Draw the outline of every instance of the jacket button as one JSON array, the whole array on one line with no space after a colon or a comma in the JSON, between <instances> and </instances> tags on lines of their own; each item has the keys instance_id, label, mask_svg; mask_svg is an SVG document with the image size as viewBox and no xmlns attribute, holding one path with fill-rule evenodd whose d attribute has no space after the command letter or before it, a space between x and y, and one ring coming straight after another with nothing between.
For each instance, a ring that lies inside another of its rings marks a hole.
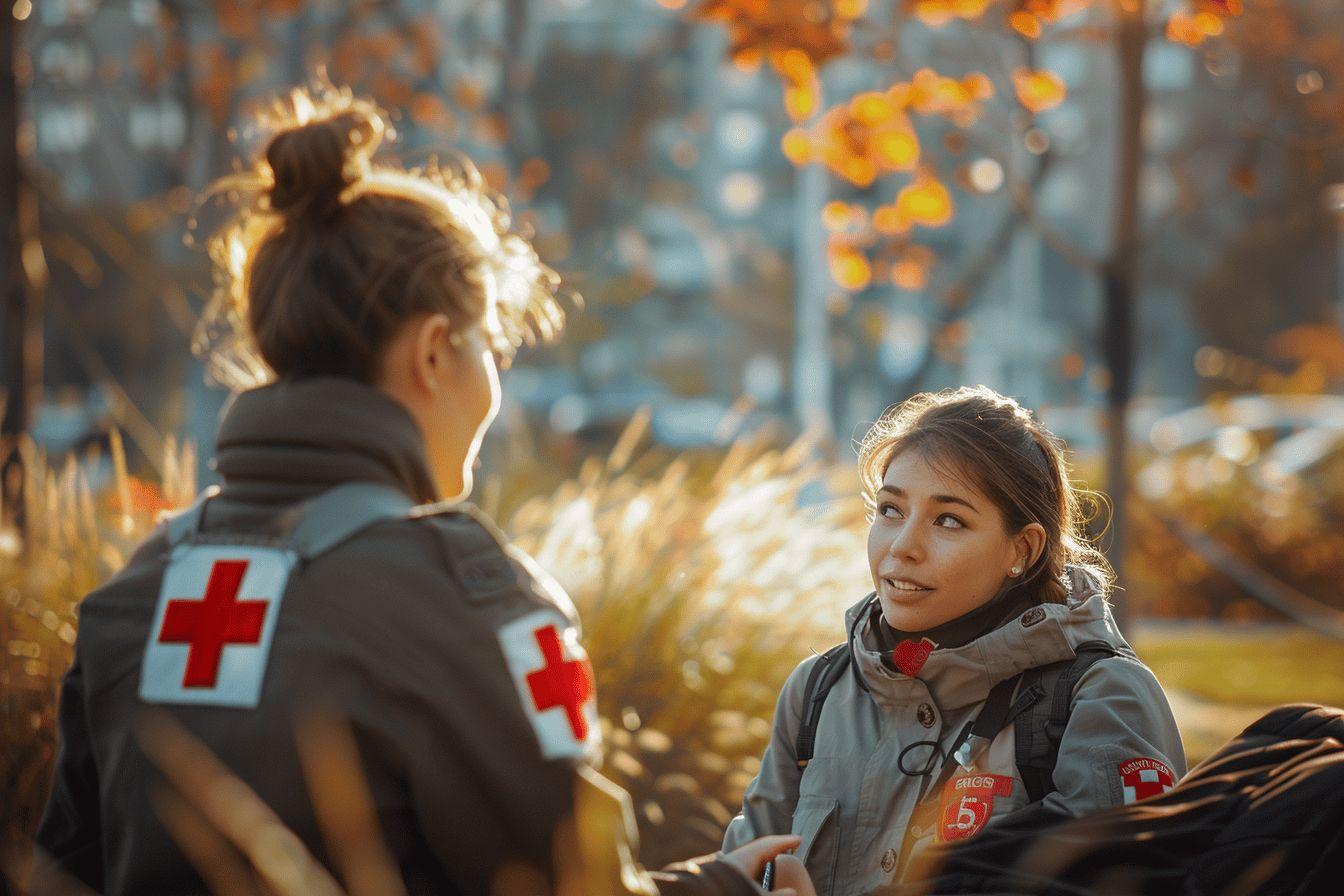
<instances>
[{"instance_id":1,"label":"jacket button","mask_svg":"<svg viewBox=\"0 0 1344 896\"><path fill-rule=\"evenodd\" d=\"M932 728L936 721L936 716L932 707L929 703L921 703L917 709L917 719L922 726L926 728Z\"/></svg>"},{"instance_id":2,"label":"jacket button","mask_svg":"<svg viewBox=\"0 0 1344 896\"><path fill-rule=\"evenodd\" d=\"M1046 616L1045 610L1038 606L1027 610L1021 617L1021 625L1025 628L1033 626L1044 620Z\"/></svg>"},{"instance_id":3,"label":"jacket button","mask_svg":"<svg viewBox=\"0 0 1344 896\"><path fill-rule=\"evenodd\" d=\"M895 868L897 860L897 855L894 849L889 848L884 853L881 860L881 868L886 873L891 873Z\"/></svg>"}]
</instances>

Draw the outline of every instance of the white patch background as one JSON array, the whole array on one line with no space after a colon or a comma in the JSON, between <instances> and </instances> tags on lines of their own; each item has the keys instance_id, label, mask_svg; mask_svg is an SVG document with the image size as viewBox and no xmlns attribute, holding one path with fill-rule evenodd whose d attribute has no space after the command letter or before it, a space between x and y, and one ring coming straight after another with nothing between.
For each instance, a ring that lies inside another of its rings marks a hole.
<instances>
[{"instance_id":1,"label":"white patch background","mask_svg":"<svg viewBox=\"0 0 1344 896\"><path fill-rule=\"evenodd\" d=\"M189 545L178 547L164 575L155 616L148 637L141 673L139 695L145 702L254 708L258 703L282 596L296 557L288 550L255 546ZM188 643L159 643L169 600L203 600L213 565L219 560L244 560L248 562L236 600L267 600L260 640L255 644L225 644L214 687L183 687L183 681L190 648Z\"/></svg>"},{"instance_id":2,"label":"white patch background","mask_svg":"<svg viewBox=\"0 0 1344 896\"><path fill-rule=\"evenodd\" d=\"M553 626L559 636L562 660L587 662L587 655L578 639L578 633L558 611L542 609L528 614L501 627L498 632L501 648L516 686L524 712L531 722L539 742L543 756L550 759L592 757L600 743L600 732L595 695L590 695L582 707L582 713L587 722L587 738L582 741L576 739L566 711L559 706L538 711L526 676L545 668L546 662L535 634L537 630Z\"/></svg>"}]
</instances>

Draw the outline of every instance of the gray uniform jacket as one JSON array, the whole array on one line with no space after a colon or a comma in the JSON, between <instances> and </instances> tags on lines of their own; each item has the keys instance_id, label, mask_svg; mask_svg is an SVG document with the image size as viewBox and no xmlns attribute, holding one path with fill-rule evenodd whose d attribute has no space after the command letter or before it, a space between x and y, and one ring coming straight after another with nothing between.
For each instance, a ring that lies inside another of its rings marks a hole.
<instances>
[{"instance_id":1,"label":"gray uniform jacket","mask_svg":"<svg viewBox=\"0 0 1344 896\"><path fill-rule=\"evenodd\" d=\"M34 881L59 868L99 893L203 893L204 883L161 824L152 802L159 773L132 737L133 721L148 709L168 712L259 795L322 862L332 869L295 747L295 727L309 708L335 709L350 722L388 849L412 893L488 893L500 868L526 866L551 876L553 831L572 808L574 768L592 753L598 730L591 678L569 599L470 507L438 507L432 513L377 522L331 550L295 567L279 592L261 578L245 578L230 591L214 578L168 584L186 562L169 552L163 527L138 548L123 570L83 600L74 661L64 681L60 709L60 751L51 795L36 841L50 862L39 861ZM270 385L238 396L221 422L215 459L224 487L206 506L200 531L227 540L272 532L293 508L333 487L355 482L382 484L422 503L435 497L420 430L403 407L376 389L338 377ZM686 876L690 890L669 882L667 892L755 892L744 877L712 872ZM222 626L210 622L201 591L216 595Z\"/></svg>"},{"instance_id":2,"label":"gray uniform jacket","mask_svg":"<svg viewBox=\"0 0 1344 896\"><path fill-rule=\"evenodd\" d=\"M928 844L966 838L1028 802L1025 787L1017 771L1011 722L967 767L959 767L943 789L932 829L910 829L912 847L903 853L904 837L914 808L942 763L934 751L946 751L968 721L976 717L992 687L1024 670L1072 658L1076 645L1093 640L1125 645L1101 592L1078 587L1066 603L1036 608L958 649L934 649L914 678L888 668L875 648L876 638L865 621L850 644L869 691L864 691L850 670L827 696L818 726L813 760L800 770L794 753L808 673L818 657L807 658L791 675L782 689L761 771L746 791L742 813L731 822L723 844L727 850L763 834L792 832L804 837L800 852L821 896L864 894L901 879ZM1078 681L1054 776L1056 788L1043 802L1072 815L1118 805L1170 788L1186 770L1182 743L1166 697L1150 670L1132 657L1118 656L1099 660ZM854 623L867 601L849 610L847 622ZM935 774L920 776L928 762Z\"/></svg>"}]
</instances>

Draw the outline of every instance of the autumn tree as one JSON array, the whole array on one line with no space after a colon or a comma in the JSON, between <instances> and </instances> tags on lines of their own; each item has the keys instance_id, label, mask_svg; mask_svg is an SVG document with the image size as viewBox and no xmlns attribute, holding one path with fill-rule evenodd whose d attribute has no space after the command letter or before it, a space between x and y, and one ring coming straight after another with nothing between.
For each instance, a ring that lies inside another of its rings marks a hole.
<instances>
[{"instance_id":1,"label":"autumn tree","mask_svg":"<svg viewBox=\"0 0 1344 896\"><path fill-rule=\"evenodd\" d=\"M1100 296L1101 313L1095 343L1083 356L1064 359L1081 370L1087 355L1098 360L1095 379L1105 395L1106 484L1114 505L1110 555L1117 566L1123 555L1127 455L1126 416L1135 388L1135 317L1146 225L1142 177L1154 150L1143 142L1151 92L1143 74L1153 47L1182 47L1191 53L1219 39L1242 12L1240 0L1181 0L1174 2L1067 0L703 0L688 11L692 18L727 29L732 63L746 67L767 65L780 75L784 104L795 125L783 138L781 150L806 178L810 169L828 171L833 197L819 209L827 236L824 249L832 281L841 292L831 311L846 312L849 299L879 285L936 296L934 349L953 354L965 338L964 316L1018 232L1029 229L1054 254L1088 275ZM1065 157L1044 124L1070 93L1069 77L1084 83L1094 104L1107 103L1106 113L1089 123L1107 135L1089 150L1102 152L1111 174L1086 202L1091 218L1107 216L1092 244L1043 210L1042 197ZM957 218L996 215L998 221L972 249L961 251L939 232ZM1063 47L1084 62L1066 77L1048 63ZM905 378L903 392L918 387L934 355L929 351ZM799 314L817 298L799 294ZM851 85L866 78L873 87L855 90Z\"/></svg>"}]
</instances>

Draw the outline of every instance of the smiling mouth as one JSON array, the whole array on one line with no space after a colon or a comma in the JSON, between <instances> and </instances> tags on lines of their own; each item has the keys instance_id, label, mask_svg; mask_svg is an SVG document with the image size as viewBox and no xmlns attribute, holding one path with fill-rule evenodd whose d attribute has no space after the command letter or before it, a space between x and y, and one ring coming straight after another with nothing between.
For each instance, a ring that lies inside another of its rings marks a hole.
<instances>
[{"instance_id":1,"label":"smiling mouth","mask_svg":"<svg viewBox=\"0 0 1344 896\"><path fill-rule=\"evenodd\" d=\"M917 593L929 591L934 589L899 580L888 578L883 578L883 582L893 589L905 593Z\"/></svg>"}]
</instances>

